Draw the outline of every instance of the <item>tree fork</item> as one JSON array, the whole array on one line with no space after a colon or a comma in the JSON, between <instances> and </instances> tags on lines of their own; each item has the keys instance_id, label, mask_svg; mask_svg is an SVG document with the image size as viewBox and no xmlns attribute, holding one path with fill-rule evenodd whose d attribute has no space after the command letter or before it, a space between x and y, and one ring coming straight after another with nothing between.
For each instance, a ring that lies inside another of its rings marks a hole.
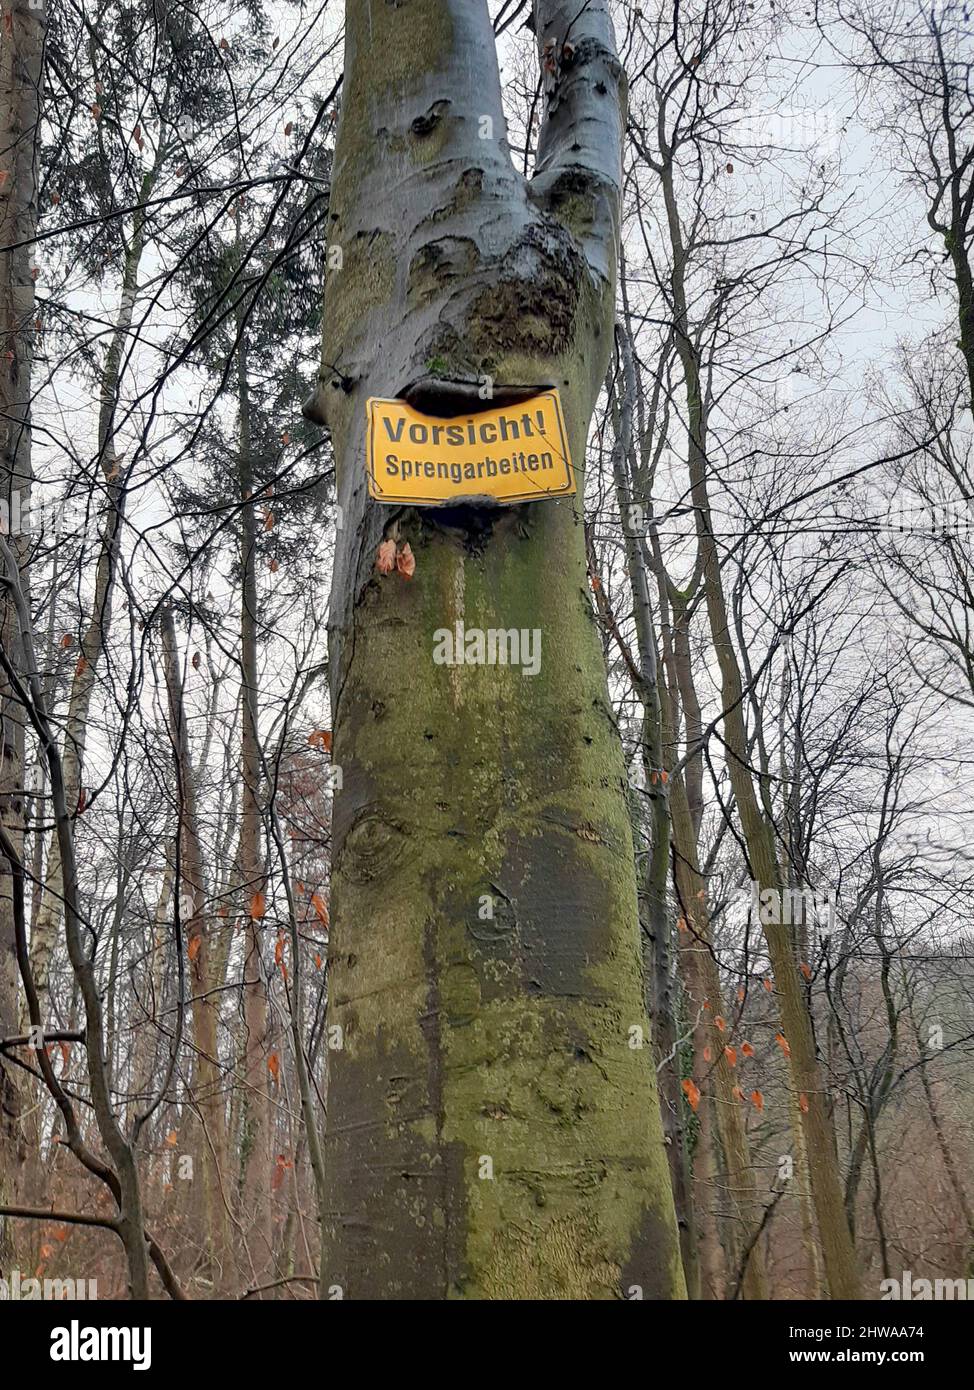
<instances>
[{"instance_id":1,"label":"tree fork","mask_svg":"<svg viewBox=\"0 0 974 1390\"><path fill-rule=\"evenodd\" d=\"M487 5L444 0L375 7L348 0L345 82L331 193L330 238L343 255L326 280L322 363L324 408L335 445L341 518L329 633L336 762L343 774L334 809L333 924L329 955L330 1023L342 1027L342 1048L329 1053L326 1148L332 1206L325 1223L322 1283L357 1298L675 1298L685 1293L651 1057L643 996L633 852L623 764L587 588L581 508L565 500L489 513L458 507L450 519L385 511L365 499L365 399L399 394L443 361L446 379L555 383L561 391L573 459L578 467L611 343L625 86L605 5L536 4L535 27L545 67L547 109L534 179L526 183L510 164ZM528 679L516 667L443 667L432 664L433 632L455 623L541 630L542 671ZM412 545L418 564L412 580L374 573L375 551L386 530Z\"/></svg>"}]
</instances>

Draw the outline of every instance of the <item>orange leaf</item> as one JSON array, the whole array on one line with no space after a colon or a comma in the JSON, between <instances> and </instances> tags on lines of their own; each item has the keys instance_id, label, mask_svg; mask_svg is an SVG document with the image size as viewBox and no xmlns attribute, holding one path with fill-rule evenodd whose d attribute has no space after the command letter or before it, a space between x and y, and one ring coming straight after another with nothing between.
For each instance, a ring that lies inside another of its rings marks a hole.
<instances>
[{"instance_id":1,"label":"orange leaf","mask_svg":"<svg viewBox=\"0 0 974 1390\"><path fill-rule=\"evenodd\" d=\"M810 966L807 962L802 962L800 966L801 972L807 981L811 981L812 977L812 970Z\"/></svg>"},{"instance_id":2,"label":"orange leaf","mask_svg":"<svg viewBox=\"0 0 974 1390\"><path fill-rule=\"evenodd\" d=\"M273 1051L269 1056L267 1061L268 1069L272 1077L275 1081L278 1079L280 1066L278 1054Z\"/></svg>"},{"instance_id":3,"label":"orange leaf","mask_svg":"<svg viewBox=\"0 0 974 1390\"><path fill-rule=\"evenodd\" d=\"M703 1052L703 1060L709 1063L712 1059L712 1050L709 1045L704 1047Z\"/></svg>"},{"instance_id":4,"label":"orange leaf","mask_svg":"<svg viewBox=\"0 0 974 1390\"><path fill-rule=\"evenodd\" d=\"M50 1243L45 1243L40 1246L39 1252L42 1259L48 1259L54 1254L54 1248Z\"/></svg>"},{"instance_id":5,"label":"orange leaf","mask_svg":"<svg viewBox=\"0 0 974 1390\"><path fill-rule=\"evenodd\" d=\"M762 1112L764 1107L764 1098L762 1092L759 1090L753 1090L751 1094L751 1100L756 1109L760 1112Z\"/></svg>"},{"instance_id":6,"label":"orange leaf","mask_svg":"<svg viewBox=\"0 0 974 1390\"><path fill-rule=\"evenodd\" d=\"M783 1034L779 1032L775 1036L775 1040L786 1057L790 1057L790 1046L787 1040Z\"/></svg>"},{"instance_id":7,"label":"orange leaf","mask_svg":"<svg viewBox=\"0 0 974 1390\"><path fill-rule=\"evenodd\" d=\"M809 1104L808 1099L804 1092L799 1095L799 1107L802 1113L808 1113L809 1109Z\"/></svg>"},{"instance_id":8,"label":"orange leaf","mask_svg":"<svg viewBox=\"0 0 974 1390\"><path fill-rule=\"evenodd\" d=\"M276 558L272 558L269 562L269 568L271 573L277 573L279 569L279 563Z\"/></svg>"},{"instance_id":9,"label":"orange leaf","mask_svg":"<svg viewBox=\"0 0 974 1390\"><path fill-rule=\"evenodd\" d=\"M279 935L275 945L275 963L279 965L283 965L284 943L284 939L282 935Z\"/></svg>"},{"instance_id":10,"label":"orange leaf","mask_svg":"<svg viewBox=\"0 0 974 1390\"><path fill-rule=\"evenodd\" d=\"M730 1066L732 1067L736 1066L737 1060L737 1053L735 1048L731 1046L725 1046L724 1053Z\"/></svg>"},{"instance_id":11,"label":"orange leaf","mask_svg":"<svg viewBox=\"0 0 974 1390\"><path fill-rule=\"evenodd\" d=\"M763 981L763 985L764 989L768 992L772 992L772 988L773 988L771 979L769 977L765 977Z\"/></svg>"},{"instance_id":12,"label":"orange leaf","mask_svg":"<svg viewBox=\"0 0 974 1390\"><path fill-rule=\"evenodd\" d=\"M71 634L65 633L61 639L61 645L62 649L66 649L70 648L73 642L73 638Z\"/></svg>"},{"instance_id":13,"label":"orange leaf","mask_svg":"<svg viewBox=\"0 0 974 1390\"><path fill-rule=\"evenodd\" d=\"M80 655L76 664L75 677L80 678L84 673L87 668L88 663L84 655Z\"/></svg>"},{"instance_id":14,"label":"orange leaf","mask_svg":"<svg viewBox=\"0 0 974 1390\"><path fill-rule=\"evenodd\" d=\"M681 916L678 918L677 925L678 930L682 932L688 932L688 926L685 918Z\"/></svg>"},{"instance_id":15,"label":"orange leaf","mask_svg":"<svg viewBox=\"0 0 974 1390\"><path fill-rule=\"evenodd\" d=\"M416 562L409 543L405 543L398 552L396 556L396 567L399 573L405 578L411 578L415 572L416 566Z\"/></svg>"},{"instance_id":16,"label":"orange leaf","mask_svg":"<svg viewBox=\"0 0 974 1390\"><path fill-rule=\"evenodd\" d=\"M386 575L391 573L396 563L396 542L391 539L381 541L377 552L376 567L380 574Z\"/></svg>"},{"instance_id":17,"label":"orange leaf","mask_svg":"<svg viewBox=\"0 0 974 1390\"><path fill-rule=\"evenodd\" d=\"M714 1024L720 1032L725 1032L725 1020L720 1016L716 1016L714 1020Z\"/></svg>"},{"instance_id":18,"label":"orange leaf","mask_svg":"<svg viewBox=\"0 0 974 1390\"><path fill-rule=\"evenodd\" d=\"M308 743L313 747L319 748L323 751L330 752L332 747L332 735L331 731L323 730L316 730L308 735Z\"/></svg>"},{"instance_id":19,"label":"orange leaf","mask_svg":"<svg viewBox=\"0 0 974 1390\"><path fill-rule=\"evenodd\" d=\"M316 892L311 895L311 903L322 924L327 927L329 924L329 913L327 904L320 894Z\"/></svg>"},{"instance_id":20,"label":"orange leaf","mask_svg":"<svg viewBox=\"0 0 974 1390\"><path fill-rule=\"evenodd\" d=\"M315 954L315 960L316 968L320 970L322 967L322 958L319 952Z\"/></svg>"},{"instance_id":21,"label":"orange leaf","mask_svg":"<svg viewBox=\"0 0 974 1390\"><path fill-rule=\"evenodd\" d=\"M745 1041L741 1046L741 1051L744 1056L749 1057L754 1056L754 1048L749 1042Z\"/></svg>"},{"instance_id":22,"label":"orange leaf","mask_svg":"<svg viewBox=\"0 0 974 1390\"><path fill-rule=\"evenodd\" d=\"M268 530L272 529L275 523L273 512L268 509L265 509L263 515L263 526L264 530Z\"/></svg>"},{"instance_id":23,"label":"orange leaf","mask_svg":"<svg viewBox=\"0 0 974 1390\"><path fill-rule=\"evenodd\" d=\"M260 892L256 892L252 897L250 901L250 915L253 921L262 919L265 913L265 902L264 895Z\"/></svg>"},{"instance_id":24,"label":"orange leaf","mask_svg":"<svg viewBox=\"0 0 974 1390\"><path fill-rule=\"evenodd\" d=\"M64 1242L67 1240L69 1232L67 1226L62 1225L52 1229L51 1233L52 1237L60 1242Z\"/></svg>"},{"instance_id":25,"label":"orange leaf","mask_svg":"<svg viewBox=\"0 0 974 1390\"><path fill-rule=\"evenodd\" d=\"M686 1079L682 1081L682 1088L686 1096L688 1102L692 1110L696 1112L699 1104L700 1096L700 1091L692 1079Z\"/></svg>"},{"instance_id":26,"label":"orange leaf","mask_svg":"<svg viewBox=\"0 0 974 1390\"><path fill-rule=\"evenodd\" d=\"M199 953L202 945L202 935L196 935L190 941L188 947L188 956L191 961L195 960Z\"/></svg>"},{"instance_id":27,"label":"orange leaf","mask_svg":"<svg viewBox=\"0 0 974 1390\"><path fill-rule=\"evenodd\" d=\"M737 991L737 1001L743 1003L745 999L745 991L743 987L739 987Z\"/></svg>"},{"instance_id":28,"label":"orange leaf","mask_svg":"<svg viewBox=\"0 0 974 1390\"><path fill-rule=\"evenodd\" d=\"M166 1140L166 1144L170 1146L176 1146L178 1139L177 1131L173 1130L168 1133Z\"/></svg>"}]
</instances>

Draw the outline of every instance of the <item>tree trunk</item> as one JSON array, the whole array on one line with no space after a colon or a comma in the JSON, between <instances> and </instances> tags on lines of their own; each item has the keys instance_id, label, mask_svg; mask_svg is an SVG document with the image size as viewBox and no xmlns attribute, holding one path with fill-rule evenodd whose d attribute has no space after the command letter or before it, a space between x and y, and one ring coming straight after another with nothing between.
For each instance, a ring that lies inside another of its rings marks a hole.
<instances>
[{"instance_id":1,"label":"tree trunk","mask_svg":"<svg viewBox=\"0 0 974 1390\"><path fill-rule=\"evenodd\" d=\"M151 929L151 954L148 974L150 982L145 1003L150 1011L140 1018L135 1032L131 1090L126 1116L126 1123L130 1128L140 1111L146 1110L156 1064L159 1018L163 1014L165 957L169 932L168 921L176 871L167 854L167 863L163 874Z\"/></svg>"},{"instance_id":2,"label":"tree trunk","mask_svg":"<svg viewBox=\"0 0 974 1390\"><path fill-rule=\"evenodd\" d=\"M536 3L535 26L546 69L547 104L535 175L528 184L514 171L507 147L491 21L482 0L416 0L404 7L347 1L344 93L331 192L331 238L343 255L326 280L322 380L308 411L332 428L342 517L329 623L335 758L343 777L334 812L333 924L329 956L329 1024L342 1027L343 1048L329 1051L327 1154L333 1206L326 1224L322 1282L356 1298L679 1298L685 1291L650 1049L629 1046L634 1026L646 1032L633 854L624 769L588 592L580 501L548 501L497 510L462 505L448 512L387 510L365 500L365 400L398 395L425 376L424 406L445 415L479 407L493 382L495 405L508 384L551 382L561 390L573 462L581 473L589 422L610 352L617 243L624 84L605 4ZM529 677L513 666L435 666L433 633L460 620L469 627L538 630L542 640L541 672ZM373 563L384 532L412 545L416 576L378 578Z\"/></svg>"},{"instance_id":3,"label":"tree trunk","mask_svg":"<svg viewBox=\"0 0 974 1390\"><path fill-rule=\"evenodd\" d=\"M673 875L684 931L680 957L687 997L693 1019L693 1066L695 1079L703 1079L705 1112L712 1103L716 1124L701 1125L700 1143L719 1139L728 1189L728 1208L731 1215L728 1258L735 1273L747 1256L739 1283L742 1297L748 1301L767 1298L765 1262L761 1245L752 1239L762 1216L740 1097L736 1096L737 1074L724 1048L731 1040L712 1021L727 1016L717 957L714 949L705 879L699 864L699 837L703 803L700 706L693 678L687 605L664 571L657 535L653 533L663 623L672 610L661 691L663 738L669 782ZM678 711L682 710L684 743L689 755L684 768L676 770ZM707 1173L716 1173L718 1164L710 1161Z\"/></svg>"},{"instance_id":4,"label":"tree trunk","mask_svg":"<svg viewBox=\"0 0 974 1390\"><path fill-rule=\"evenodd\" d=\"M968 1279L974 1266L974 1215L951 1147L945 1131L935 1090L929 1074L928 1055L911 1009L911 1020L914 1029L922 1087L941 1159L957 1201L965 1227L968 1254L965 1269Z\"/></svg>"},{"instance_id":5,"label":"tree trunk","mask_svg":"<svg viewBox=\"0 0 974 1390\"><path fill-rule=\"evenodd\" d=\"M667 892L670 872L670 816L666 786L663 720L656 631L649 585L649 568L641 540L639 520L643 512L634 505L631 478L635 471L633 412L639 391L629 331L618 324L616 334L622 371L613 414L616 438L612 453L612 468L625 546L626 566L632 594L638 668L630 661L634 689L643 707L641 750L645 795L649 810L649 844L642 881L642 919L650 942L650 961L647 973L660 1095L661 1117L680 1236L683 1268L689 1298L699 1297L700 1279L697 1237L681 1083L671 915ZM597 591L600 609L608 609L601 587Z\"/></svg>"},{"instance_id":6,"label":"tree trunk","mask_svg":"<svg viewBox=\"0 0 974 1390\"><path fill-rule=\"evenodd\" d=\"M237 863L245 916L244 985L244 1091L241 1106L241 1146L240 1191L251 1277L256 1285L268 1281L273 1264L271 1195L272 1165L271 1158L267 984L262 950L264 870L261 848L261 756L259 733L257 542L257 521L254 502L249 383L245 330L241 307L238 313L237 375L239 428L238 473L242 501L241 510L241 797L240 830Z\"/></svg>"},{"instance_id":7,"label":"tree trunk","mask_svg":"<svg viewBox=\"0 0 974 1390\"><path fill-rule=\"evenodd\" d=\"M760 1219L755 1177L739 1098L734 1093L738 1078L725 1050L729 1038L714 1022L725 1017L722 987L712 941L705 882L699 868L697 844L682 774L672 776L670 798L673 820L674 872L680 906L687 928L680 954L692 1016L697 1019L693 1040L695 1077L704 1081L705 1100L712 1099L728 1188L728 1207L732 1214L729 1262L735 1271ZM767 1297L763 1254L758 1244L752 1245L741 1284L743 1298L760 1300Z\"/></svg>"},{"instance_id":8,"label":"tree trunk","mask_svg":"<svg viewBox=\"0 0 974 1390\"><path fill-rule=\"evenodd\" d=\"M774 826L761 807L752 774L744 712L744 691L740 666L731 637L718 550L713 530L709 498L706 415L698 351L690 333L685 277L686 255L673 185L672 163L665 163L662 181L668 231L672 250L671 282L676 347L684 374L687 412L688 472L709 625L719 672L728 775L738 807L750 870L761 891L772 889L780 897L783 884L776 853ZM805 1001L791 926L779 923L764 926L784 1034L789 1044L792 1086L801 1107L811 1187L829 1288L832 1298L858 1298L860 1286L854 1246L843 1209L837 1152L827 1093L818 1062L811 1018Z\"/></svg>"},{"instance_id":9,"label":"tree trunk","mask_svg":"<svg viewBox=\"0 0 974 1390\"><path fill-rule=\"evenodd\" d=\"M178 791L178 833L175 895L186 943L189 968L194 1047L193 1095L202 1130L199 1155L202 1166L207 1258L216 1293L226 1290L230 1244L224 1181L227 1170L227 1140L222 1075L219 1063L218 1031L219 1001L211 968L209 936L206 929L204 860L197 809L195 777L191 759L181 675L172 613L168 607L162 610L161 622L171 734Z\"/></svg>"},{"instance_id":10,"label":"tree trunk","mask_svg":"<svg viewBox=\"0 0 974 1390\"><path fill-rule=\"evenodd\" d=\"M9 537L25 589L29 537L23 533L21 519L29 508L32 477L30 403L35 320L34 280L31 271L37 222L37 158L42 100L43 54L47 20L45 0L12 0L5 11L0 53L0 243L0 256L0 505L7 511L0 524ZM0 824L22 863L25 831L24 712L5 675L0 676ZM16 1203L24 1156L22 1126L22 1086L12 1067L0 1056L0 1203ZM0 861L0 1037L17 1035L19 1018L12 875L5 859ZM24 670L16 613L9 592L0 591L0 644L18 671ZM11 1223L0 1217L0 1272L6 1272L14 1259Z\"/></svg>"}]
</instances>

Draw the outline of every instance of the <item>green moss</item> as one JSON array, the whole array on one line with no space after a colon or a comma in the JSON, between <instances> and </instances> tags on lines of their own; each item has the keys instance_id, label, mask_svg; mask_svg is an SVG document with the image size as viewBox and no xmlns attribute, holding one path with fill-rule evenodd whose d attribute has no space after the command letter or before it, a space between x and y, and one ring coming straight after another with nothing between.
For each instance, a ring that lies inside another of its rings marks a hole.
<instances>
[{"instance_id":1,"label":"green moss","mask_svg":"<svg viewBox=\"0 0 974 1390\"><path fill-rule=\"evenodd\" d=\"M508 257L509 270L475 303L462 335L449 313L417 359L430 375L490 371L497 382L552 381L561 394L580 496L509 509L452 530L433 512L404 511L397 517L397 537L413 546L415 577L374 576L356 598L345 654L334 745L345 788L336 802L332 937L329 956L330 1020L346 1027L345 1049L330 1057L328 1155L335 1209L324 1239L326 1283L341 1282L351 1296L619 1298L635 1283L651 1298L683 1294L678 1247L650 1048L630 1049L629 1030L638 1024L647 1038L631 836L622 759L588 592L581 507L585 436L611 345L612 286L592 278L563 228L536 223ZM435 631L464 627L541 630L541 668L535 676L510 666L435 666L432 657ZM341 282L329 340L366 342L371 271L359 262ZM447 109L420 130L379 133L385 157L415 166L457 118ZM411 57L396 55L369 99L362 89L349 94L349 119L376 116L396 80L407 91ZM435 302L444 268L416 258L401 286ZM340 405L335 432L340 467L361 466L344 452L357 402ZM427 4L403 7L424 25L413 41L428 63ZM464 283L461 239L437 241ZM381 245L384 295L399 272L389 246ZM483 187L475 170L455 196L471 200ZM390 32L383 12L370 43ZM493 917L478 915L484 896L493 900ZM362 41L363 10L355 9L356 42Z\"/></svg>"},{"instance_id":2,"label":"green moss","mask_svg":"<svg viewBox=\"0 0 974 1390\"><path fill-rule=\"evenodd\" d=\"M348 1062L380 1072L393 1055L404 1074L425 1079L396 1092L384 1108L386 1142L421 1152L431 1172L451 1154L464 1192L445 1205L403 1188L404 1218L420 1229L442 1219L462 1250L451 1289L463 1297L623 1297L623 1279L649 1214L665 1229L669 1188L649 1055L627 1046L630 1026L648 1027L643 1009L630 829L622 787L621 756L607 712L600 653L586 608L584 556L572 505L537 503L523 519L508 512L480 552L415 513L400 524L418 559L415 579L377 578L369 585L346 696L362 717L347 717L340 762L354 761L374 787L383 834L352 832L336 870L344 918L357 922L354 968L333 962L333 1016L346 1019ZM540 628L541 672L531 678L515 666L437 667L432 663L433 633L460 620L468 627ZM579 921L565 921L557 950L548 951L548 893L561 882ZM478 904L485 891L512 905L503 922L479 934ZM665 1243L662 1275L680 1288L675 1229ZM385 799L390 786L415 790L393 804ZM492 1157L493 1178L480 1177L481 1155ZM556 577L543 561L559 556ZM408 680L399 663L410 652ZM435 1039L425 1022L435 1012Z\"/></svg>"}]
</instances>

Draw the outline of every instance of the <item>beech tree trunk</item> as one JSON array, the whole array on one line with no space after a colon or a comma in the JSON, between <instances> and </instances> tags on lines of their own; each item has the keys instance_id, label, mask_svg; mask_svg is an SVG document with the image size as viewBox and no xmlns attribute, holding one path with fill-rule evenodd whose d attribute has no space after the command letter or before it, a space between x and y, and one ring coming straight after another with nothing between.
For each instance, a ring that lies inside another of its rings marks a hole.
<instances>
[{"instance_id":1,"label":"beech tree trunk","mask_svg":"<svg viewBox=\"0 0 974 1390\"><path fill-rule=\"evenodd\" d=\"M343 781L335 800L328 1022L343 1031L329 1054L326 1148L332 1207L325 1223L322 1284L352 1298L680 1298L685 1291L655 1083L644 1003L633 849L624 767L587 585L581 497L506 508L394 509L367 502L364 454L366 399L404 395L431 413L464 415L503 402L510 386L552 384L559 389L580 484L587 431L611 347L625 86L605 5L537 1L533 15L547 90L535 175L527 182L513 168L506 140L493 35L483 0L414 0L398 7L346 0L346 72L329 210L333 256L326 283L321 381L307 412L330 426L336 453L341 524L329 625L335 756ZM528 677L517 666L435 666L433 633L460 620L468 627L539 630L541 671ZM409 543L417 559L414 578L376 574L376 550L383 537Z\"/></svg>"}]
</instances>

